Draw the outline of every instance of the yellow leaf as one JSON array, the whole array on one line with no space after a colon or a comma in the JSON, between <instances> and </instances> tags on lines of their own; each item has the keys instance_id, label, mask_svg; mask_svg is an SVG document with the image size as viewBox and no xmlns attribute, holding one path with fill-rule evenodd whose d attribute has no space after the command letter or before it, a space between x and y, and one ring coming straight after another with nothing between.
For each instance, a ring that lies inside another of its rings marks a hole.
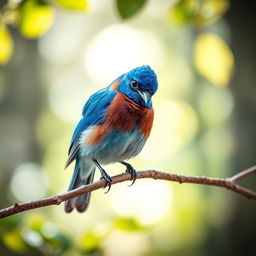
<instances>
[{"instance_id":1,"label":"yellow leaf","mask_svg":"<svg viewBox=\"0 0 256 256\"><path fill-rule=\"evenodd\" d=\"M27 0L22 7L21 13L20 30L23 35L29 38L35 38L40 36L46 32L49 29L53 22L54 14L54 8L46 4L39 3L39 1L35 0Z\"/></svg>"},{"instance_id":2,"label":"yellow leaf","mask_svg":"<svg viewBox=\"0 0 256 256\"><path fill-rule=\"evenodd\" d=\"M71 10L87 10L88 8L88 2L85 0L55 0L55 2L64 8Z\"/></svg>"},{"instance_id":3,"label":"yellow leaf","mask_svg":"<svg viewBox=\"0 0 256 256\"><path fill-rule=\"evenodd\" d=\"M27 247L23 239L19 230L12 230L14 231L7 232L3 234L2 238L4 243L8 248L17 252L25 252L27 249Z\"/></svg>"},{"instance_id":4,"label":"yellow leaf","mask_svg":"<svg viewBox=\"0 0 256 256\"><path fill-rule=\"evenodd\" d=\"M13 41L6 27L2 24L0 24L0 64L5 64L10 58L12 54L13 50Z\"/></svg>"},{"instance_id":5,"label":"yellow leaf","mask_svg":"<svg viewBox=\"0 0 256 256\"><path fill-rule=\"evenodd\" d=\"M229 83L233 68L234 64L234 59L233 54L226 42L216 35L208 33L206 34L201 34L197 39L194 50L194 59L195 65L198 71L206 78L211 82L221 87L226 87Z\"/></svg>"}]
</instances>

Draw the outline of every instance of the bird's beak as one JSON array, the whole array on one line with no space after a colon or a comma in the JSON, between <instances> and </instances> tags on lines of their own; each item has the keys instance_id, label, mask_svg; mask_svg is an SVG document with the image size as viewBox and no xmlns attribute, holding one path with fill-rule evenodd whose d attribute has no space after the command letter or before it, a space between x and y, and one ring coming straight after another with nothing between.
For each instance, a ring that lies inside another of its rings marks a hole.
<instances>
[{"instance_id":1,"label":"bird's beak","mask_svg":"<svg viewBox=\"0 0 256 256\"><path fill-rule=\"evenodd\" d=\"M145 103L146 105L149 100L150 100L151 96L149 92L145 91L142 92L138 90L140 96Z\"/></svg>"}]
</instances>

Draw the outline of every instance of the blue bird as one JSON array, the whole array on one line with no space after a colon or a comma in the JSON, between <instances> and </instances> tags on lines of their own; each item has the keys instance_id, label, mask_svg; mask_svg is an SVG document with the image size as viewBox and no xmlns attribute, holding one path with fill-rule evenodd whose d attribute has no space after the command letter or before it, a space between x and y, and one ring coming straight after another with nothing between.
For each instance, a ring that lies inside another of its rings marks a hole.
<instances>
[{"instance_id":1,"label":"blue bird","mask_svg":"<svg viewBox=\"0 0 256 256\"><path fill-rule=\"evenodd\" d=\"M110 188L112 180L101 165L118 162L126 166L126 171L131 173L133 184L136 178L136 170L129 164L124 161L136 156L142 149L150 133L153 124L154 112L152 106L152 97L157 90L158 86L157 78L155 72L148 66L140 66L122 75L115 80L108 86L93 94L86 103L82 112L82 117L75 130L72 138L67 161L65 168L69 166L72 161L76 160L75 168L68 190L72 190L82 185L92 183L96 167L98 168L102 176L106 181ZM65 202L65 211L69 214L75 207L80 213L87 209L90 197L90 192L82 195Z\"/></svg>"}]
</instances>

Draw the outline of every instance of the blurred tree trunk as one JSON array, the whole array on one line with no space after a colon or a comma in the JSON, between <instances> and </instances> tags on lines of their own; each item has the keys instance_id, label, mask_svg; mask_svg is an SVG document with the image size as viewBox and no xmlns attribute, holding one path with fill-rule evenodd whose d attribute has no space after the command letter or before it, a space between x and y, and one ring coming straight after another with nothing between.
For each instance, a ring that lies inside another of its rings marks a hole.
<instances>
[{"instance_id":1,"label":"blurred tree trunk","mask_svg":"<svg viewBox=\"0 0 256 256\"><path fill-rule=\"evenodd\" d=\"M234 133L236 144L236 150L233 160L233 166L232 170L235 172L246 168L256 164L256 26L256 1L231 1L231 7L226 16L231 32L231 47L234 53L235 57L236 68L233 80L230 87L234 97L235 107ZM244 255L251 256L255 255L255 248L256 212L256 206L255 202L243 198L235 195L231 195L234 200L233 205L233 209L230 209L231 215L226 227L223 227L223 230L218 230L213 236L215 244L213 248L209 248L209 255ZM244 184L255 189L256 177L250 177Z\"/></svg>"},{"instance_id":2,"label":"blurred tree trunk","mask_svg":"<svg viewBox=\"0 0 256 256\"><path fill-rule=\"evenodd\" d=\"M36 141L35 128L37 118L41 109L41 104L44 98L43 88L41 84L39 62L39 58L37 48L37 41L24 39L14 31L15 41L15 50L13 58L9 64L5 67L3 67L0 73L2 85L4 89L4 95L0 104L0 115L1 131L0 136L1 144L0 153L1 173L1 177L0 192L2 195L6 194L6 190L13 170L20 164L27 161L36 162L40 162L41 156L40 149ZM6 206L7 197L5 200L1 200L0 208Z\"/></svg>"}]
</instances>

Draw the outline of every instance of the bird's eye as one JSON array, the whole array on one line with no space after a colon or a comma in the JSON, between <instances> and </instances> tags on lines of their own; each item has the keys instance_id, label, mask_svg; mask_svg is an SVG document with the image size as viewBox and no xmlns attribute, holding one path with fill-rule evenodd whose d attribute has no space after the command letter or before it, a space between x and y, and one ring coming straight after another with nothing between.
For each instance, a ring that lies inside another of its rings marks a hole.
<instances>
[{"instance_id":1,"label":"bird's eye","mask_svg":"<svg viewBox=\"0 0 256 256\"><path fill-rule=\"evenodd\" d=\"M139 85L137 81L133 80L132 79L130 84L132 89L138 89L139 87Z\"/></svg>"}]
</instances>

